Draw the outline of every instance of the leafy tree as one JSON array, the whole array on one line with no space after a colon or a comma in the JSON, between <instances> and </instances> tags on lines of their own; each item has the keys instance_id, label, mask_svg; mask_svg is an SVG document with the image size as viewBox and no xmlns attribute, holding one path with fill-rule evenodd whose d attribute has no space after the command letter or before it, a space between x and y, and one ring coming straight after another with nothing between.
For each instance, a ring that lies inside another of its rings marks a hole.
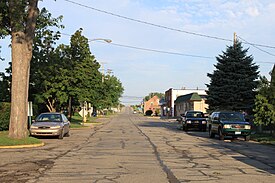
<instances>
[{"instance_id":1,"label":"leafy tree","mask_svg":"<svg viewBox=\"0 0 275 183\"><path fill-rule=\"evenodd\" d=\"M59 24L62 20L62 16L53 19L51 15L44 7L40 12L40 13L37 19L37 24L36 35L34 41L33 55L31 64L30 83L30 93L29 98L36 103L45 104L48 110L52 112L56 111L60 107L59 104L67 101L66 92L64 93L63 80L64 74L62 69L64 64L59 51L61 48L59 47L55 50L54 46L56 42L60 37L60 32L53 32L50 28L63 28L64 26Z\"/></svg>"},{"instance_id":2,"label":"leafy tree","mask_svg":"<svg viewBox=\"0 0 275 183\"><path fill-rule=\"evenodd\" d=\"M215 66L217 70L214 70L213 74L208 73L207 75L210 79L210 84L205 84L208 88L207 95L207 102L209 105L209 111L220 110L240 110L247 111L251 110L254 104L255 94L255 90L258 84L257 80L259 72L258 70L258 66L253 63L253 56L247 56L248 49L243 49L241 42L236 41L235 45L227 47L227 51L217 57L216 58L218 62Z\"/></svg>"},{"instance_id":3,"label":"leafy tree","mask_svg":"<svg viewBox=\"0 0 275 183\"><path fill-rule=\"evenodd\" d=\"M160 99L164 97L164 94L163 93L153 92L151 93L148 94L150 95L145 96L145 101L147 101L153 97L154 96L158 96Z\"/></svg>"},{"instance_id":4,"label":"leafy tree","mask_svg":"<svg viewBox=\"0 0 275 183\"><path fill-rule=\"evenodd\" d=\"M10 31L9 27L10 20L8 15L8 11L7 0L1 0L0 3L0 39L4 38L5 36L9 35ZM5 59L1 58L1 45L0 48L0 61L3 60Z\"/></svg>"},{"instance_id":5,"label":"leafy tree","mask_svg":"<svg viewBox=\"0 0 275 183\"><path fill-rule=\"evenodd\" d=\"M8 1L6 0L1 0L0 3L0 39L5 37L6 36L10 34L10 20L8 12Z\"/></svg>"},{"instance_id":6,"label":"leafy tree","mask_svg":"<svg viewBox=\"0 0 275 183\"><path fill-rule=\"evenodd\" d=\"M10 103L2 102L0 102L0 131L8 130L9 128L9 124L10 108Z\"/></svg>"},{"instance_id":7,"label":"leafy tree","mask_svg":"<svg viewBox=\"0 0 275 183\"><path fill-rule=\"evenodd\" d=\"M40 68L37 72L33 74L34 82L34 86L32 87L36 90L34 93L35 100L39 103L44 103L49 111L51 112L55 112L59 110L62 104L67 102L68 100L68 92L67 88L68 82L66 81L67 73L66 69L64 69L64 64L63 60L61 60L58 53L58 49L48 54L47 58L50 59L46 62L44 62L40 63L41 70Z\"/></svg>"},{"instance_id":8,"label":"leafy tree","mask_svg":"<svg viewBox=\"0 0 275 183\"><path fill-rule=\"evenodd\" d=\"M95 107L101 108L102 109L106 108L115 107L119 105L119 99L123 93L124 89L122 85L122 84L118 78L112 75L107 75L105 76L104 77L104 82L102 82L102 86L100 90L98 92L98 100Z\"/></svg>"},{"instance_id":9,"label":"leafy tree","mask_svg":"<svg viewBox=\"0 0 275 183\"><path fill-rule=\"evenodd\" d=\"M255 116L254 122L255 124L260 125L270 126L272 130L273 128L274 130L275 120L275 110L274 105L273 105L268 102L268 99L260 94L259 93L256 97L255 102L255 107L253 110L255 113L254 118Z\"/></svg>"},{"instance_id":10,"label":"leafy tree","mask_svg":"<svg viewBox=\"0 0 275 183\"><path fill-rule=\"evenodd\" d=\"M264 76L260 76L260 78L257 89L257 93L262 95L263 96L268 96L269 92L270 83L266 77Z\"/></svg>"},{"instance_id":11,"label":"leafy tree","mask_svg":"<svg viewBox=\"0 0 275 183\"><path fill-rule=\"evenodd\" d=\"M98 91L101 86L101 75L99 71L100 65L96 60L94 56L91 54L87 38L81 35L83 30L81 29L77 31L72 35L71 40L69 51L68 53L70 58L70 69L68 68L70 72L68 77L70 78L69 83L70 83L68 88L69 94L80 102L84 102L85 101L89 102L93 104L98 95Z\"/></svg>"},{"instance_id":12,"label":"leafy tree","mask_svg":"<svg viewBox=\"0 0 275 183\"><path fill-rule=\"evenodd\" d=\"M36 20L39 12L38 8L38 0L5 0L1 1L1 5L4 9L1 8L1 13L4 12L1 16L1 36L3 36L7 33L11 34L12 60L12 68L11 109L9 131L9 136L12 138L24 138L28 135L27 124L27 107L28 95L29 77L30 63L32 56L32 49L35 29L36 27Z\"/></svg>"},{"instance_id":13,"label":"leafy tree","mask_svg":"<svg viewBox=\"0 0 275 183\"><path fill-rule=\"evenodd\" d=\"M255 100L255 106L253 110L255 113L255 118L254 123L258 125L270 126L271 130L271 134L275 126L275 66L273 66L273 68L271 72L270 73L271 77L271 81L269 82L266 77L261 77L260 80L260 86L259 84L258 94Z\"/></svg>"},{"instance_id":14,"label":"leafy tree","mask_svg":"<svg viewBox=\"0 0 275 183\"><path fill-rule=\"evenodd\" d=\"M270 104L271 103L274 107L275 105L275 65L274 65L272 70L270 74L271 75L271 79L270 84L269 91L266 96L267 96L267 98Z\"/></svg>"},{"instance_id":15,"label":"leafy tree","mask_svg":"<svg viewBox=\"0 0 275 183\"><path fill-rule=\"evenodd\" d=\"M49 111L55 111L58 106L59 102L55 102L55 96L47 98L52 94L48 94L51 87L51 82L53 82L53 72L55 71L56 75L60 76L62 75L55 70L59 69L60 69L63 63L61 63L58 55L60 53L54 48L55 42L60 38L60 32L54 32L49 28L63 28L64 26L60 24L62 16L56 18L52 18L51 14L44 8L42 8L37 19L37 26L36 26L33 50L33 54L30 66L31 67L30 71L29 100L37 104L42 111L45 111L45 109L41 104L46 105ZM10 76L4 78L7 78L9 83L11 82L12 69L11 62L9 67L5 72ZM59 90L59 88L55 88L55 90ZM50 103L53 102L54 104Z\"/></svg>"}]
</instances>

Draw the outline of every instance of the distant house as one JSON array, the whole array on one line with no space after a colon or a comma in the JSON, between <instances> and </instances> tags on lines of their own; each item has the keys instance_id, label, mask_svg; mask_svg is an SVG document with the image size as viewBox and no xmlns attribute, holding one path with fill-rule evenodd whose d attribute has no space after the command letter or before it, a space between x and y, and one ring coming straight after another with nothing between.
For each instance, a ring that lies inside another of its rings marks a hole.
<instances>
[{"instance_id":1,"label":"distant house","mask_svg":"<svg viewBox=\"0 0 275 183\"><path fill-rule=\"evenodd\" d=\"M176 112L175 109L175 105L174 101L180 96L185 95L192 93L198 93L200 95L207 95L205 90L203 89L188 89L184 88L180 89L175 89L171 88L165 92L165 105L162 106L162 107L163 112L161 113L165 115L163 116L167 116L174 117Z\"/></svg>"},{"instance_id":2,"label":"distant house","mask_svg":"<svg viewBox=\"0 0 275 183\"><path fill-rule=\"evenodd\" d=\"M179 115L184 113L189 110L202 111L202 112L206 113L206 109L208 108L208 104L205 103L206 99L206 95L200 95L197 93L190 93L190 94L179 96L175 101L175 116L179 116Z\"/></svg>"},{"instance_id":3,"label":"distant house","mask_svg":"<svg viewBox=\"0 0 275 183\"><path fill-rule=\"evenodd\" d=\"M144 103L144 113L145 115L147 111L152 111L153 116L154 115L157 113L155 112L160 113L160 108L159 104L160 100L158 96L155 96L153 97L147 101L145 102Z\"/></svg>"}]
</instances>

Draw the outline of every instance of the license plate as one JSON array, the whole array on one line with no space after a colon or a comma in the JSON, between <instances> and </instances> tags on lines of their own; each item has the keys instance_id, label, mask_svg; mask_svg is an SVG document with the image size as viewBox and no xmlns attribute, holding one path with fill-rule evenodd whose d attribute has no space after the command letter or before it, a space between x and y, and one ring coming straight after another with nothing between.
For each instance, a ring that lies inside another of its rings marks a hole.
<instances>
[{"instance_id":1,"label":"license plate","mask_svg":"<svg viewBox=\"0 0 275 183\"><path fill-rule=\"evenodd\" d=\"M236 136L237 135L241 134L241 132L235 132Z\"/></svg>"}]
</instances>

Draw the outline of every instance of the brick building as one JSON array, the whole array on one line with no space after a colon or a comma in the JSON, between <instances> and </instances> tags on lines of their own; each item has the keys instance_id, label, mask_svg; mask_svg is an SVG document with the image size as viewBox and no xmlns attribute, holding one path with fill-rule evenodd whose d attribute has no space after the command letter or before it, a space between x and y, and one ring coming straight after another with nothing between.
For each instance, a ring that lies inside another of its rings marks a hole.
<instances>
[{"instance_id":1,"label":"brick building","mask_svg":"<svg viewBox=\"0 0 275 183\"><path fill-rule=\"evenodd\" d=\"M151 110L153 113L151 114L155 115L157 110L158 116L160 113L160 109L159 102L160 100L158 96L155 96L153 97L147 101L145 102L144 103L144 113L145 115L147 111Z\"/></svg>"}]
</instances>

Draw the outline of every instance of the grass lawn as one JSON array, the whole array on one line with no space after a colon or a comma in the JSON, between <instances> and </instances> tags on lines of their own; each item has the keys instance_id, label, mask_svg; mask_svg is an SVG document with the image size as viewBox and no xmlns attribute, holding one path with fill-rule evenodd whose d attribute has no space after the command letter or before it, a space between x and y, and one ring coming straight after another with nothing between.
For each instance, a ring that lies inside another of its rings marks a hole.
<instances>
[{"instance_id":1,"label":"grass lawn","mask_svg":"<svg viewBox=\"0 0 275 183\"><path fill-rule=\"evenodd\" d=\"M72 116L70 128L86 128L89 127L82 124L83 119L82 117L77 115L78 116ZM92 123L93 125L100 124L102 124L96 121L99 118L97 117L88 117L86 123L88 124Z\"/></svg>"},{"instance_id":2,"label":"grass lawn","mask_svg":"<svg viewBox=\"0 0 275 183\"><path fill-rule=\"evenodd\" d=\"M12 139L8 137L8 131L0 131L0 146L5 146L22 145L38 144L43 143L40 140L32 137L28 137L24 139Z\"/></svg>"},{"instance_id":3,"label":"grass lawn","mask_svg":"<svg viewBox=\"0 0 275 183\"><path fill-rule=\"evenodd\" d=\"M262 134L251 134L251 139L258 142L268 144L275 144L275 138L274 134L273 136L270 134L260 133Z\"/></svg>"}]
</instances>

